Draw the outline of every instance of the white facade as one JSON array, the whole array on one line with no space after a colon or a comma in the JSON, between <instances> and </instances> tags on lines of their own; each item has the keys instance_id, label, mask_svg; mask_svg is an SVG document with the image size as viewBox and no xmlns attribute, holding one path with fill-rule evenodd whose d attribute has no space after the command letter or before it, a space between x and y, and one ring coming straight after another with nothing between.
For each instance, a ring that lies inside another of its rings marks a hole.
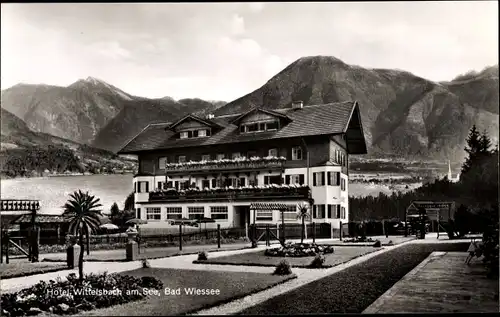
<instances>
[{"instance_id":1,"label":"white facade","mask_svg":"<svg viewBox=\"0 0 500 317\"><path fill-rule=\"evenodd\" d=\"M211 207L227 207L227 219L217 219L215 223L206 223L207 229L220 224L222 228L233 227L241 227L254 221L253 211L248 209L251 203L260 202L257 198L255 201L224 201L202 202L189 201L148 203L149 193L155 191L158 187L158 183L162 183L167 181L180 182L188 180L203 189L202 180L208 180L211 188L213 175L209 175L205 177L173 176L168 178L164 175L156 176L138 176L134 178L134 188L138 188L140 182L147 182L147 186L143 183L141 185L141 192L135 192L135 208L140 211L140 218L149 221L142 227L158 228L169 227L171 219L167 219L167 208L176 207L181 209L182 218L189 218L189 209L193 210L202 206L204 217L212 218ZM292 175L304 175L304 183L310 187L314 205L309 208L310 217L306 222L326 222L331 223L333 228L340 228L340 223L348 223L348 176L342 173L342 166L321 166L309 168L293 168L285 169L283 173L266 171L262 171L257 175L258 185L264 185L266 176L273 176L282 175L283 180L289 175L290 182L294 184L298 179ZM278 203L292 206L285 216L285 223L301 223L301 219L297 219L297 208L293 212L293 206L300 204L310 205L308 201L304 199L293 200L265 201L271 203ZM272 219L268 211L266 217L259 217L259 210L255 216L256 223L265 224L272 224L281 223L281 213L277 210L271 212ZM328 175L337 175L341 178L339 186L332 182L329 186ZM148 215L148 210L157 212L159 207L160 219L151 219L159 217ZM248 176L244 173L239 173L237 178L245 178L245 184L248 184ZM324 178L325 184L321 182L320 178ZM236 174L229 174L229 177L236 176ZM317 180L314 184L315 172ZM316 173L325 173L321 176ZM146 186L149 192L145 193Z\"/></svg>"}]
</instances>

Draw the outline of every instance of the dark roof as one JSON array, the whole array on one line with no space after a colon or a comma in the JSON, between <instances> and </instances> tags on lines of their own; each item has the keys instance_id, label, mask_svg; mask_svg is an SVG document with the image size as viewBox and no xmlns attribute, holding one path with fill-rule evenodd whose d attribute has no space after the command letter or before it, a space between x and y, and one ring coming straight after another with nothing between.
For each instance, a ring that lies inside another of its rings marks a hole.
<instances>
[{"instance_id":1,"label":"dark roof","mask_svg":"<svg viewBox=\"0 0 500 317\"><path fill-rule=\"evenodd\" d=\"M170 127L169 125L169 129L173 129L176 126L188 119L192 119L197 121L201 123L211 127L215 127L219 126L216 122L212 122L212 121L208 119L206 120L199 117L193 114L189 114L187 115L173 123Z\"/></svg>"},{"instance_id":2,"label":"dark roof","mask_svg":"<svg viewBox=\"0 0 500 317\"><path fill-rule=\"evenodd\" d=\"M174 138L174 132L169 129L172 123L164 123L150 124L118 152L120 154L130 154L143 151L160 150L164 149L236 143L263 140L280 139L307 136L340 134L346 132L354 110L358 108L357 102L352 102L331 103L327 104L306 106L300 109L295 109L289 108L270 111L280 114L289 118L290 122L277 131L246 134L240 134L237 125L230 123L243 115L241 114L228 115L215 117L210 120L223 127L220 131L214 134L210 137L202 138L182 139ZM269 113L269 110L264 110Z\"/></svg>"}]
</instances>

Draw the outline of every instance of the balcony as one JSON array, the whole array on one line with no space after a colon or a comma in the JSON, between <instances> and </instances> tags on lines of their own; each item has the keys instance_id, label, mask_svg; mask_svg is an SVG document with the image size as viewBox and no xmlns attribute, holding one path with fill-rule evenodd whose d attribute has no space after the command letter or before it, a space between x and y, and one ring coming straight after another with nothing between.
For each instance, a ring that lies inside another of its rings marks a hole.
<instances>
[{"instance_id":1,"label":"balcony","mask_svg":"<svg viewBox=\"0 0 500 317\"><path fill-rule=\"evenodd\" d=\"M198 200L204 201L221 200L244 200L267 199L311 199L311 192L309 186L300 185L296 186L292 185L269 185L265 187L218 188L201 190L195 189L181 190L179 191L172 189L154 192L149 193L149 202L176 202Z\"/></svg>"},{"instance_id":2,"label":"balcony","mask_svg":"<svg viewBox=\"0 0 500 317\"><path fill-rule=\"evenodd\" d=\"M168 163L164 166L167 173L178 172L210 172L233 171L245 171L263 169L283 169L286 159L283 157L255 157L249 158L241 157L243 158L202 161L193 161L181 163Z\"/></svg>"}]
</instances>

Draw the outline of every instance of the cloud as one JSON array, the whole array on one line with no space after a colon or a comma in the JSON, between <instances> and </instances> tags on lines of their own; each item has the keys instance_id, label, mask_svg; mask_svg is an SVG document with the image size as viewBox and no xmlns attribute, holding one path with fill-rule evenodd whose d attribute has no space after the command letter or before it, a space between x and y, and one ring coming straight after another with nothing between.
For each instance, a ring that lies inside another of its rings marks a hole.
<instances>
[{"instance_id":1,"label":"cloud","mask_svg":"<svg viewBox=\"0 0 500 317\"><path fill-rule=\"evenodd\" d=\"M255 12L259 12L263 10L265 5L264 3L260 2L251 2L253 3L249 3L248 5L251 11Z\"/></svg>"},{"instance_id":2,"label":"cloud","mask_svg":"<svg viewBox=\"0 0 500 317\"><path fill-rule=\"evenodd\" d=\"M113 59L127 59L131 57L131 52L124 48L116 41L112 41L108 42L98 42L94 43L89 47L90 51L96 54Z\"/></svg>"},{"instance_id":3,"label":"cloud","mask_svg":"<svg viewBox=\"0 0 500 317\"><path fill-rule=\"evenodd\" d=\"M236 15L233 15L231 22L231 33L234 35L239 35L244 33L245 31L245 22L243 17L239 15L235 14Z\"/></svg>"}]
</instances>

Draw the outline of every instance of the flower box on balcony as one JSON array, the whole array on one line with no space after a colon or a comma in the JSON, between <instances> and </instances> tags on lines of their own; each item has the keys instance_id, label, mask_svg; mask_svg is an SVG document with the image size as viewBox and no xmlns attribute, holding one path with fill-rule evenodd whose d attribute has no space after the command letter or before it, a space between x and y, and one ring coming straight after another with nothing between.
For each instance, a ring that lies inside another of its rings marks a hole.
<instances>
[{"instance_id":1,"label":"flower box on balcony","mask_svg":"<svg viewBox=\"0 0 500 317\"><path fill-rule=\"evenodd\" d=\"M281 167L286 160L284 157L255 157L247 158L243 157L230 160L231 159L226 159L194 162L192 161L180 163L167 163L164 168L168 171L174 171L214 169L243 169L245 168L250 169L270 167Z\"/></svg>"}]
</instances>

